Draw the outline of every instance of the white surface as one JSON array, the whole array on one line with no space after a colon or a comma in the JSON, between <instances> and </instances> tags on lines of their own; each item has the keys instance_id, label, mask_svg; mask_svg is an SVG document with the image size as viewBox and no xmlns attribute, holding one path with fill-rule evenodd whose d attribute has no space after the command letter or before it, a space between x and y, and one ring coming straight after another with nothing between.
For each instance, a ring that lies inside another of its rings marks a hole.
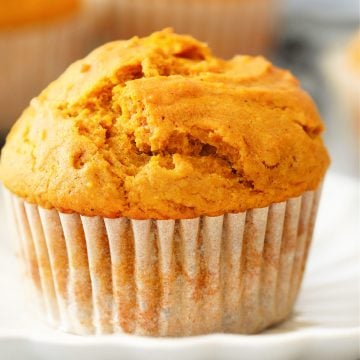
<instances>
[{"instance_id":1,"label":"white surface","mask_svg":"<svg viewBox=\"0 0 360 360\"><path fill-rule=\"evenodd\" d=\"M227 360L234 359L332 359L352 360L360 358L359 347L360 332L359 319L360 254L359 247L359 184L354 180L336 175L329 175L325 182L318 223L302 290L293 317L281 325L262 334L249 336L216 334L207 336L177 339L154 339L124 335L96 337L80 337L57 332L34 320L26 309L21 282L12 249L13 240L5 223L2 198L0 199L0 360L41 360L64 359L68 360L117 359L184 359L188 360L209 359Z\"/></svg>"}]
</instances>

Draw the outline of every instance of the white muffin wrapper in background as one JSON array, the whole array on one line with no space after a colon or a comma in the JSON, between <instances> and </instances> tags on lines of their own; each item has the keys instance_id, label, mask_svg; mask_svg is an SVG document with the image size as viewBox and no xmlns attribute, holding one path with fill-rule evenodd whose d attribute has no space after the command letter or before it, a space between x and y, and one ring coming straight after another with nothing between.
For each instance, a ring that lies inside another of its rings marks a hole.
<instances>
[{"instance_id":1,"label":"white muffin wrapper in background","mask_svg":"<svg viewBox=\"0 0 360 360\"><path fill-rule=\"evenodd\" d=\"M279 10L278 0L192 0L113 0L114 14L116 18L115 25L115 36L125 39L135 36L146 36L153 32L168 27L173 27L176 32L188 34L208 43L216 56L228 58L240 53L249 54L262 54L267 51L273 42L277 31Z\"/></svg>"},{"instance_id":2,"label":"white muffin wrapper in background","mask_svg":"<svg viewBox=\"0 0 360 360\"><path fill-rule=\"evenodd\" d=\"M99 0L86 0L78 12L60 18L37 24L20 26L13 29L0 29L0 76L2 84L0 88L0 106L1 110L0 121L0 132L6 132L29 103L31 99L39 94L41 90L57 77L74 61L84 56L102 41L99 37L108 13L108 6L100 7Z\"/></svg>"},{"instance_id":3,"label":"white muffin wrapper in background","mask_svg":"<svg viewBox=\"0 0 360 360\"><path fill-rule=\"evenodd\" d=\"M10 207L16 221L22 258L26 271L42 303L49 322L62 330L79 334L99 334L129 332L141 335L160 336L182 336L218 332L252 333L283 320L290 314L300 286L308 251L312 236L321 189L280 203L273 204L268 207L252 209L242 213L181 220L132 220L125 218L113 219L66 214L32 205L7 192Z\"/></svg>"}]
</instances>

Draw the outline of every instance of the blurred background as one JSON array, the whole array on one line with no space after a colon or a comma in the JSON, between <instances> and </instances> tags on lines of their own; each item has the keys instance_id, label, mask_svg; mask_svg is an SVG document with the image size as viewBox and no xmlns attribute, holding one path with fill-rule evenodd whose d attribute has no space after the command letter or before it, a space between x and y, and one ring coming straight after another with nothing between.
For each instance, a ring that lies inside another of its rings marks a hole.
<instances>
[{"instance_id":1,"label":"blurred background","mask_svg":"<svg viewBox=\"0 0 360 360\"><path fill-rule=\"evenodd\" d=\"M332 155L332 170L355 177L359 176L360 70L360 35L358 35L360 10L359 0L150 0L0 0L0 146L4 141L8 130L32 98L38 94L48 83L56 78L73 61L87 54L90 50L104 42L115 39L128 38L134 35L144 35L167 26L173 26L178 33L188 33L210 44L215 54L227 58L237 53L261 54L267 56L277 65L291 70L301 81L302 85L316 101L327 128L325 139Z\"/></svg>"}]
</instances>

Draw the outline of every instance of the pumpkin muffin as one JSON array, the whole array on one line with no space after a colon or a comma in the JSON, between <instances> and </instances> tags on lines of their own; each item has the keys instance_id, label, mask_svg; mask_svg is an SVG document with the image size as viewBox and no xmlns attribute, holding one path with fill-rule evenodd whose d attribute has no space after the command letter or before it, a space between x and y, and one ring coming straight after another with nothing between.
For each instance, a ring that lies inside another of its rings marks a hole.
<instances>
[{"instance_id":1,"label":"pumpkin muffin","mask_svg":"<svg viewBox=\"0 0 360 360\"><path fill-rule=\"evenodd\" d=\"M321 136L323 125L313 102L290 73L275 67L262 57L237 56L228 61L214 57L207 46L191 37L177 35L168 29L146 37L108 43L72 65L32 101L11 130L1 155L0 176L6 188L18 229L22 257L50 320L57 327L80 334L123 332L155 336L183 336L217 332L254 333L285 319L290 313L298 292L312 235L321 186L329 161Z\"/></svg>"},{"instance_id":2,"label":"pumpkin muffin","mask_svg":"<svg viewBox=\"0 0 360 360\"><path fill-rule=\"evenodd\" d=\"M263 54L271 49L276 38L278 28L279 10L279 0L273 0L151 0L112 0L114 5L115 29L115 36L125 39L135 35L144 36L154 31L170 26L180 33L190 33L203 41L207 42L217 56L228 58L240 53L247 54Z\"/></svg>"},{"instance_id":3,"label":"pumpkin muffin","mask_svg":"<svg viewBox=\"0 0 360 360\"><path fill-rule=\"evenodd\" d=\"M0 76L2 83L7 85L0 88L0 132L8 131L14 119L20 115L23 108L27 106L31 98L37 95L51 80L60 75L69 64L80 57L85 55L93 46L95 31L99 30L104 14L96 4L94 0L6 0L0 0Z\"/></svg>"}]
</instances>

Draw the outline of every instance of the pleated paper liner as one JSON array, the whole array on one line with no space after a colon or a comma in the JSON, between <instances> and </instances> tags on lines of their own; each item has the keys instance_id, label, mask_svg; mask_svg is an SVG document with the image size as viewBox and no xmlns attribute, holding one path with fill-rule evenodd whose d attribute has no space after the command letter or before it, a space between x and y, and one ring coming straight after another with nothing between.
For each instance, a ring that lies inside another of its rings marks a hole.
<instances>
[{"instance_id":1,"label":"pleated paper liner","mask_svg":"<svg viewBox=\"0 0 360 360\"><path fill-rule=\"evenodd\" d=\"M130 333L154 336L184 336L217 332L254 333L283 320L290 314L300 286L313 231L320 194L317 190L265 208L252 209L242 213L182 220L131 220L127 218L113 219L66 214L32 205L8 193L10 203L18 229L22 259L51 324L65 331L80 334Z\"/></svg>"},{"instance_id":2,"label":"pleated paper liner","mask_svg":"<svg viewBox=\"0 0 360 360\"><path fill-rule=\"evenodd\" d=\"M176 32L189 34L200 40L207 42L217 56L228 58L240 53L247 54L262 54L271 47L277 30L278 16L278 0L272 0L160 0L114 0L114 15L116 19L115 37L128 38L135 35L144 36L169 26L174 28Z\"/></svg>"}]
</instances>

